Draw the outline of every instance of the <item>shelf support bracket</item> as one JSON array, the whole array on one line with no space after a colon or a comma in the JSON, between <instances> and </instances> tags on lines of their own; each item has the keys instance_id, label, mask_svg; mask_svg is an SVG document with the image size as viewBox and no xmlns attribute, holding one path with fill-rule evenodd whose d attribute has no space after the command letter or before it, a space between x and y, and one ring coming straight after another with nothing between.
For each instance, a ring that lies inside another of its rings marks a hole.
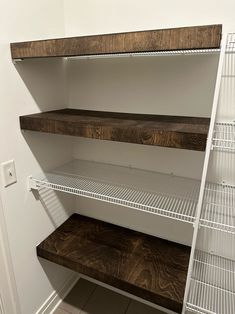
<instances>
[{"instance_id":1,"label":"shelf support bracket","mask_svg":"<svg viewBox=\"0 0 235 314\"><path fill-rule=\"evenodd\" d=\"M27 182L28 190L30 191L34 190L38 190L39 188L39 187L36 181L34 180L33 180L32 176L29 176Z\"/></svg>"},{"instance_id":2,"label":"shelf support bracket","mask_svg":"<svg viewBox=\"0 0 235 314\"><path fill-rule=\"evenodd\" d=\"M14 65L15 65L19 62L22 62L24 60L19 58L17 59L12 59Z\"/></svg>"}]
</instances>

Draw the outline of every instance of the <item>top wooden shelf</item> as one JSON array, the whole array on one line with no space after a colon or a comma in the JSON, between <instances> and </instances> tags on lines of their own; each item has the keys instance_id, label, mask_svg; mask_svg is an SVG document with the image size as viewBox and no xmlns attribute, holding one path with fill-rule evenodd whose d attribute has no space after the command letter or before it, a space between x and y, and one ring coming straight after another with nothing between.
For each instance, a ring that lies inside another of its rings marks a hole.
<instances>
[{"instance_id":1,"label":"top wooden shelf","mask_svg":"<svg viewBox=\"0 0 235 314\"><path fill-rule=\"evenodd\" d=\"M186 27L167 29L132 32L87 36L66 38L43 40L31 41L25 42L11 43L11 53L13 59L42 58L49 57L58 57L81 56L115 54L128 53L151 52L164 51L187 50L212 49L220 48L221 35L222 31L222 25L218 24L219 25L213 25Z\"/></svg>"}]
</instances>

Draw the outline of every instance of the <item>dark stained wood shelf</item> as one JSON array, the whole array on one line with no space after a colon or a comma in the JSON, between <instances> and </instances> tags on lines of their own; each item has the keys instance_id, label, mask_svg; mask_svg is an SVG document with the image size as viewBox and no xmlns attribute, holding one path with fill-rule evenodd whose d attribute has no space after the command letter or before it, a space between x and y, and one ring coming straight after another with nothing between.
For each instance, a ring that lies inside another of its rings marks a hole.
<instances>
[{"instance_id":1,"label":"dark stained wood shelf","mask_svg":"<svg viewBox=\"0 0 235 314\"><path fill-rule=\"evenodd\" d=\"M181 313L187 274L190 251L189 247L171 242L114 225L76 214L74 214L37 247L37 254L41 257L58 264L69 268L80 273L142 298L171 310Z\"/></svg>"},{"instance_id":2,"label":"dark stained wood shelf","mask_svg":"<svg viewBox=\"0 0 235 314\"><path fill-rule=\"evenodd\" d=\"M105 112L69 109L58 110L24 116L20 116L20 121L21 129L34 131L83 137L97 139L132 143L159 146L195 150L201 151L205 150L210 118L205 118L174 116L140 114Z\"/></svg>"},{"instance_id":3,"label":"dark stained wood shelf","mask_svg":"<svg viewBox=\"0 0 235 314\"><path fill-rule=\"evenodd\" d=\"M178 28L142 31L111 34L88 36L76 37L55 39L32 41L25 42L11 43L11 53L13 59L40 58L47 57L58 57L79 56L104 54L127 53L149 52L160 51L184 50L205 49L220 48L222 25L207 25L205 26L184 27Z\"/></svg>"}]
</instances>

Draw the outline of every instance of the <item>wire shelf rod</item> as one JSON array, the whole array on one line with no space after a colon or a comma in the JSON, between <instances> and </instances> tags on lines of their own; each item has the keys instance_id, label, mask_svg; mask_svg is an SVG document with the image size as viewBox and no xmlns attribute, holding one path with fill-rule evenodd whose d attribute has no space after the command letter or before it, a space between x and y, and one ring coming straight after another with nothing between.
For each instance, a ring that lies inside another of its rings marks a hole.
<instances>
[{"instance_id":1,"label":"wire shelf rod","mask_svg":"<svg viewBox=\"0 0 235 314\"><path fill-rule=\"evenodd\" d=\"M98 54L79 56L77 56L65 57L70 60L83 59L102 58L106 58L135 57L147 57L162 56L183 55L205 54L215 54L220 52L220 48L213 48L209 49L200 49L180 50L176 50L168 51L170 50L163 51L143 52L127 53L123 53L103 54Z\"/></svg>"}]
</instances>

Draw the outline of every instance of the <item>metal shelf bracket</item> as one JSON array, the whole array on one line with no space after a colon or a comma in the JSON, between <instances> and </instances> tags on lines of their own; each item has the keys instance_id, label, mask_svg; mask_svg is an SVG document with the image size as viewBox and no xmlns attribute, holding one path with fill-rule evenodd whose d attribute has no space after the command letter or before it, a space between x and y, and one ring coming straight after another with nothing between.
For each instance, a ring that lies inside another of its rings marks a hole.
<instances>
[{"instance_id":1,"label":"metal shelf bracket","mask_svg":"<svg viewBox=\"0 0 235 314\"><path fill-rule=\"evenodd\" d=\"M15 65L20 62L24 60L22 59L13 59L13 64Z\"/></svg>"}]
</instances>

